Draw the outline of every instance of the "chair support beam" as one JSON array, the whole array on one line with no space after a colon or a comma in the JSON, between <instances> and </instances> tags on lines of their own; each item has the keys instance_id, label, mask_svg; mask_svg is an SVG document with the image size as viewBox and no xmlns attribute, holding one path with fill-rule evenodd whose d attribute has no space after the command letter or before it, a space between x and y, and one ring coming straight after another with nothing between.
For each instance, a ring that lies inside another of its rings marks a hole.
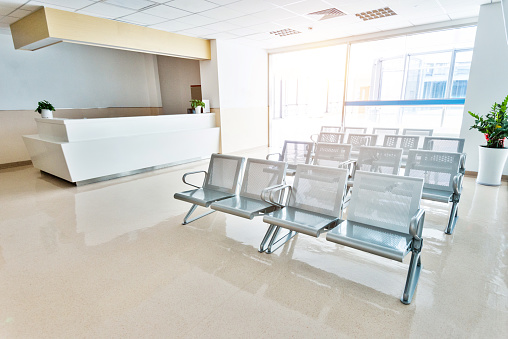
<instances>
[{"instance_id":1,"label":"chair support beam","mask_svg":"<svg viewBox=\"0 0 508 339\"><path fill-rule=\"evenodd\" d=\"M184 218L182 225L186 225L194 221L212 213L216 211L214 210L212 210L194 218L189 220L188 219L191 215L196 209L198 205L194 204L193 204Z\"/></svg>"}]
</instances>

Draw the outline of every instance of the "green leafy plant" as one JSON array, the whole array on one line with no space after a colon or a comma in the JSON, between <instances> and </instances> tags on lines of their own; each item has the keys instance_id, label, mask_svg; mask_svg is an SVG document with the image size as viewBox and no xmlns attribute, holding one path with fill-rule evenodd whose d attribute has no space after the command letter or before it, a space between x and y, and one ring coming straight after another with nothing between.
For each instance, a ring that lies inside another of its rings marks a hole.
<instances>
[{"instance_id":1,"label":"green leafy plant","mask_svg":"<svg viewBox=\"0 0 508 339\"><path fill-rule=\"evenodd\" d=\"M494 103L490 112L484 116L480 116L470 111L468 113L475 118L475 124L469 128L471 129L475 129L484 134L487 141L487 147L492 148L503 148L505 138L508 137L508 115L507 113L508 97L507 95L502 104Z\"/></svg>"},{"instance_id":2,"label":"green leafy plant","mask_svg":"<svg viewBox=\"0 0 508 339\"><path fill-rule=\"evenodd\" d=\"M203 101L194 99L190 101L191 105L191 106L194 110L197 106L200 106L204 108L205 107L205 103Z\"/></svg>"},{"instance_id":3,"label":"green leafy plant","mask_svg":"<svg viewBox=\"0 0 508 339\"><path fill-rule=\"evenodd\" d=\"M46 109L51 111L55 111L55 109L53 105L46 100L44 100L38 102L38 106L35 110L35 112L37 112L41 114L43 109Z\"/></svg>"}]
</instances>

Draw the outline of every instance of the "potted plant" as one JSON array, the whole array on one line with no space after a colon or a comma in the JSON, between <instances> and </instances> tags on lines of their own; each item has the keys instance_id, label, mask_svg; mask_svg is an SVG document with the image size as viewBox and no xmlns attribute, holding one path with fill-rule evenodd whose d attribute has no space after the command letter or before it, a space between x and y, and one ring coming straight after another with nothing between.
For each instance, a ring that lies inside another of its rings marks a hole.
<instances>
[{"instance_id":1,"label":"potted plant","mask_svg":"<svg viewBox=\"0 0 508 339\"><path fill-rule=\"evenodd\" d=\"M195 111L195 113L201 113L202 111L202 106L203 108L205 107L205 103L203 101L194 99L189 102L191 102L191 106Z\"/></svg>"},{"instance_id":2,"label":"potted plant","mask_svg":"<svg viewBox=\"0 0 508 339\"><path fill-rule=\"evenodd\" d=\"M53 113L51 112L55 111L55 109L53 105L46 100L44 100L38 102L38 106L35 111L39 113L40 113L42 118L53 118Z\"/></svg>"},{"instance_id":3,"label":"potted plant","mask_svg":"<svg viewBox=\"0 0 508 339\"><path fill-rule=\"evenodd\" d=\"M469 128L476 129L485 135L487 145L479 145L479 169L477 178L477 182L481 184L496 186L501 184L502 173L508 154L508 148L504 146L505 137L508 137L508 116L507 111L508 95L501 104L494 103L490 112L483 117L469 111L468 113L475 118L475 124Z\"/></svg>"}]
</instances>

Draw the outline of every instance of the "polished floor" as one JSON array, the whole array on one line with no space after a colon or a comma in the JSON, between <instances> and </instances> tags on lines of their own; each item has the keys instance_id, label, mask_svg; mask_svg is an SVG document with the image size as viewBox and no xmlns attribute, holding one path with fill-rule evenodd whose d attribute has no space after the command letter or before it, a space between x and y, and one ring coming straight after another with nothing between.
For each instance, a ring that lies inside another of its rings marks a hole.
<instances>
[{"instance_id":1,"label":"polished floor","mask_svg":"<svg viewBox=\"0 0 508 339\"><path fill-rule=\"evenodd\" d=\"M478 186L472 178L466 178L455 233L450 236L443 233L450 207L440 203L422 202L426 214L422 260L423 270L412 304L406 307L399 300L404 286L408 262L400 263L327 242L322 235L319 240L300 234L273 255L258 253L257 248L266 228L261 219L247 220L217 212L184 227L181 222L190 205L173 199L173 193L189 189L180 180L183 173L207 168L207 160L143 174L79 187L42 173L30 166L0 170L0 338L257 338L261 337L304 338L378 337L403 338L508 338L507 244L508 228L508 187L505 181L501 187ZM247 156L267 154L265 150L257 150Z\"/></svg>"}]
</instances>

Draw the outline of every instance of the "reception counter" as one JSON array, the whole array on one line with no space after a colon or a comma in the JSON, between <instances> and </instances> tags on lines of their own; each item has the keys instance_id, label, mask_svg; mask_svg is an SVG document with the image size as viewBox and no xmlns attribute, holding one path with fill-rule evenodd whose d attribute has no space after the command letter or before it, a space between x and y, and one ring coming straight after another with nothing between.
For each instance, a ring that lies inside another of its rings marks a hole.
<instances>
[{"instance_id":1,"label":"reception counter","mask_svg":"<svg viewBox=\"0 0 508 339\"><path fill-rule=\"evenodd\" d=\"M43 171L79 185L137 173L143 171L175 165L207 158L213 153L219 151L219 128L215 126L215 114L191 114L93 119L46 119L36 118L38 135L22 136L34 166Z\"/></svg>"}]
</instances>

